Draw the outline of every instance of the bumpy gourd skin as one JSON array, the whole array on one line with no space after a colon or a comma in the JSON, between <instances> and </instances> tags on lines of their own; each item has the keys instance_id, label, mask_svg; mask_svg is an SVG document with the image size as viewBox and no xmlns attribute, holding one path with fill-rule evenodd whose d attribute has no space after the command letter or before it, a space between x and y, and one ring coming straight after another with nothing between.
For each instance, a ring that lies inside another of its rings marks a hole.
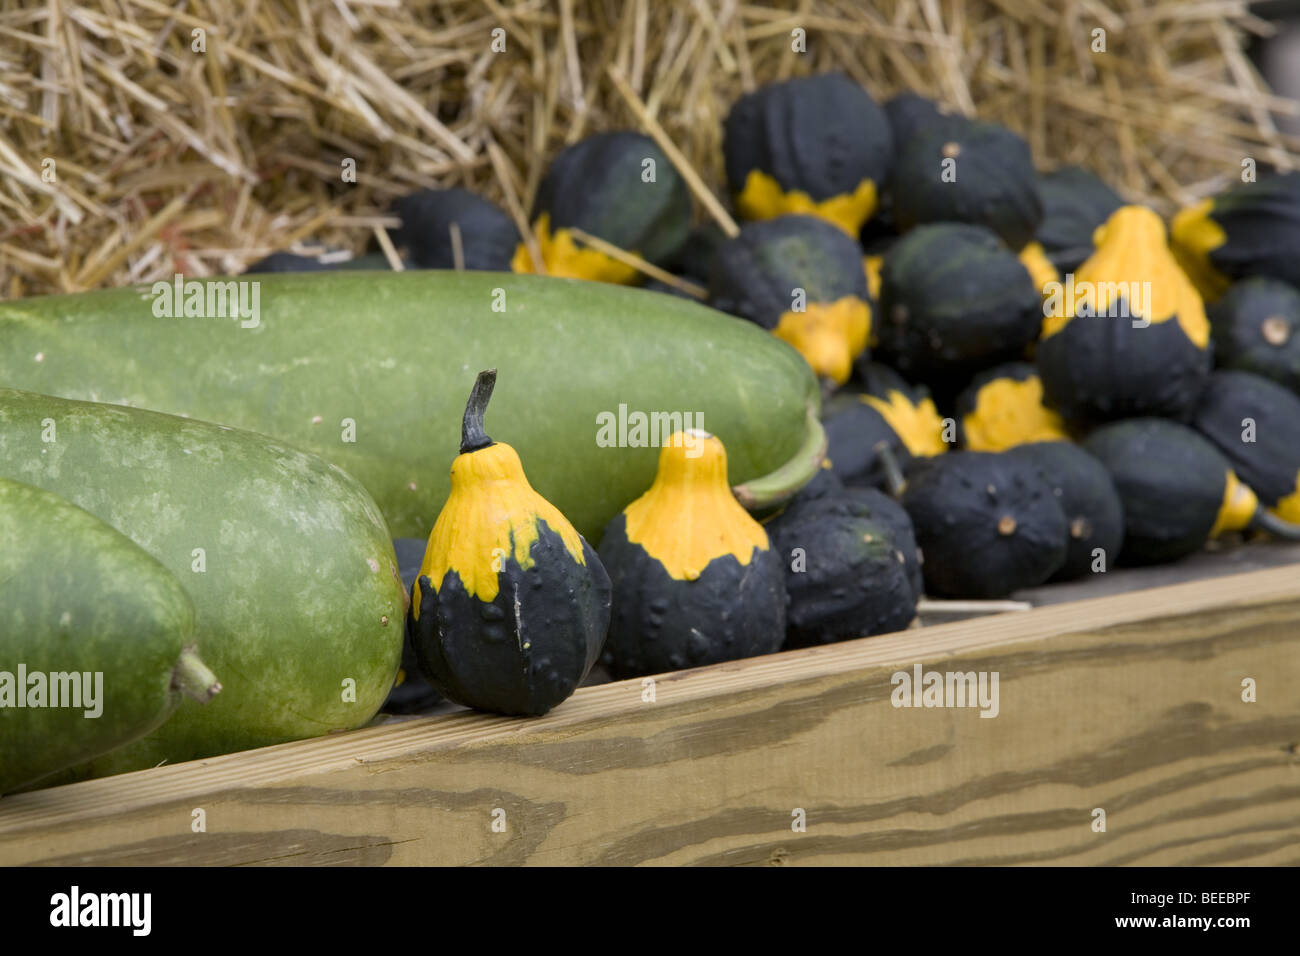
<instances>
[{"instance_id":1,"label":"bumpy gourd skin","mask_svg":"<svg viewBox=\"0 0 1300 956\"><path fill-rule=\"evenodd\" d=\"M923 567L927 592L937 595L966 598L1001 598L1016 590L1042 584L1062 565L1066 554L1067 525L1065 515L1048 482L1038 470L998 453L958 452L929 459L910 481L902 500L914 525L918 544L925 559Z\"/></svg>"},{"instance_id":2,"label":"bumpy gourd skin","mask_svg":"<svg viewBox=\"0 0 1300 956\"><path fill-rule=\"evenodd\" d=\"M914 617L917 595L911 584L905 546L916 555L909 522L905 542L896 541L894 529L858 491L837 487L833 485L802 494L766 526L774 551L781 557L790 604L787 613L787 647L800 647L903 630ZM802 549L804 559L797 566L793 559L795 549ZM879 493L860 489L870 496Z\"/></svg>"},{"instance_id":3,"label":"bumpy gourd skin","mask_svg":"<svg viewBox=\"0 0 1300 956\"><path fill-rule=\"evenodd\" d=\"M421 615L408 618L419 663L433 686L445 697L474 708L510 715L541 716L571 695L596 662L605 639L611 599L610 580L589 544L581 542L585 565L575 561L561 538L542 520L530 552L531 566L523 569L512 557L502 562L497 595L487 602L467 593L456 570L448 571L436 591L425 574L419 578Z\"/></svg>"},{"instance_id":4,"label":"bumpy gourd skin","mask_svg":"<svg viewBox=\"0 0 1300 956\"><path fill-rule=\"evenodd\" d=\"M613 583L614 605L603 662L617 679L697 666L777 651L785 637L786 603L781 559L772 549L766 533L734 499L727 483L726 454L719 439L698 431L692 444L684 443L679 432L664 445L654 485L607 524L598 553Z\"/></svg>"}]
</instances>

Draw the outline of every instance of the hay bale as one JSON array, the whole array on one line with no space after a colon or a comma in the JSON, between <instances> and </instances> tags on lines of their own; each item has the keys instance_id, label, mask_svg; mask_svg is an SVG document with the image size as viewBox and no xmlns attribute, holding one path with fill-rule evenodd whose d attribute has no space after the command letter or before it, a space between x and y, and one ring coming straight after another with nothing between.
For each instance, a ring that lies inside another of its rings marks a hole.
<instances>
[{"instance_id":1,"label":"hay bale","mask_svg":"<svg viewBox=\"0 0 1300 956\"><path fill-rule=\"evenodd\" d=\"M734 97L762 82L829 69L843 69L881 99L902 88L937 96L953 109L1006 123L1027 137L1042 168L1073 161L1092 167L1132 200L1149 201L1164 211L1214 190L1235 176L1243 156L1291 169L1300 141L1277 132L1272 114L1296 115L1297 103L1272 96L1239 49L1242 34L1270 30L1240 2L1190 3L1132 0L1118 13L1101 0L882 0L868 7L845 0L803 0L794 14L781 5L719 0L352 0L277 2L98 0L92 3L31 5L0 14L0 293L11 297L147 281L181 272L194 276L230 273L273 251L363 250L391 222L385 212L394 197L421 186L458 185L480 190L522 218L550 156L589 131L638 126L636 104L679 147L706 187L722 195L721 123ZM1106 52L1093 52L1095 29L1104 30ZM343 181L346 160L356 163L356 183ZM611 74L625 79L632 98L621 93ZM807 52L791 50L801 29Z\"/></svg>"}]
</instances>

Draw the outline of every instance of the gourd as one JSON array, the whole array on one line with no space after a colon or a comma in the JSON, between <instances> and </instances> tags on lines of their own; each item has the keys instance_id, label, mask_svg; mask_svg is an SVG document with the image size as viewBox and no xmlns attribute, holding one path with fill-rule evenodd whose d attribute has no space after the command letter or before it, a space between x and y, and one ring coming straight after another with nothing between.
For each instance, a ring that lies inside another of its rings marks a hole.
<instances>
[{"instance_id":1,"label":"gourd","mask_svg":"<svg viewBox=\"0 0 1300 956\"><path fill-rule=\"evenodd\" d=\"M1022 263L988 230L980 226L948 223L917 227L901 239L886 256L882 272L880 318L877 324L881 352L900 373L935 387L951 387L952 380L965 378L990 365L1019 358L1038 333L1042 321L1043 300Z\"/></svg>"},{"instance_id":2,"label":"gourd","mask_svg":"<svg viewBox=\"0 0 1300 956\"><path fill-rule=\"evenodd\" d=\"M613 584L613 609L603 662L615 678L632 677L775 652L785 637L786 607L782 562L761 525L735 500L728 485L726 449L716 437L700 430L687 430L671 435L660 451L658 472L651 487L608 523L598 551Z\"/></svg>"},{"instance_id":3,"label":"gourd","mask_svg":"<svg viewBox=\"0 0 1300 956\"><path fill-rule=\"evenodd\" d=\"M1091 433L1083 447L1099 459L1111 474L1122 503L1126 534L1119 559L1127 564L1151 564L1176 560L1201 549L1207 541L1227 532L1256 528L1291 537L1291 528L1262 509L1256 494L1238 478L1229 462L1211 442L1186 425L1162 418L1137 418L1108 424Z\"/></svg>"},{"instance_id":4,"label":"gourd","mask_svg":"<svg viewBox=\"0 0 1300 956\"><path fill-rule=\"evenodd\" d=\"M1252 372L1273 380L1300 394L1300 291L1279 280L1266 277L1253 277L1233 284L1222 298L1207 308L1216 362L1222 367Z\"/></svg>"},{"instance_id":5,"label":"gourd","mask_svg":"<svg viewBox=\"0 0 1300 956\"><path fill-rule=\"evenodd\" d=\"M772 548L785 564L785 587L789 598L786 647L800 647L886 633L905 628L915 616L917 596L911 583L905 547L915 552L909 520L904 541L898 541L889 520L881 517L869 499L841 486L828 472L808 485L766 527ZM862 489L868 495L880 494Z\"/></svg>"},{"instance_id":6,"label":"gourd","mask_svg":"<svg viewBox=\"0 0 1300 956\"><path fill-rule=\"evenodd\" d=\"M409 628L405 630L400 663L396 678L382 709L385 713L402 714L417 713L438 703L443 698L429 683L421 670ZM415 589L427 544L427 539L415 538L394 538L393 545L403 587L408 595Z\"/></svg>"},{"instance_id":7,"label":"gourd","mask_svg":"<svg viewBox=\"0 0 1300 956\"><path fill-rule=\"evenodd\" d=\"M807 214L828 221L853 238L877 209L880 192L889 175L893 157L893 138L886 114L863 88L841 73L825 73L766 85L734 102L724 126L724 155L728 184L742 219L763 220L789 214Z\"/></svg>"},{"instance_id":8,"label":"gourd","mask_svg":"<svg viewBox=\"0 0 1300 956\"><path fill-rule=\"evenodd\" d=\"M896 372L878 363L862 363L857 368L863 387L843 389L827 403L823 422L827 438L826 460L830 469L846 485L890 489L892 479L878 451L879 444L884 443L902 471L906 471L913 459L942 454L948 450L945 422L925 387L911 387Z\"/></svg>"},{"instance_id":9,"label":"gourd","mask_svg":"<svg viewBox=\"0 0 1300 956\"><path fill-rule=\"evenodd\" d=\"M1258 497L1263 505L1286 522L1300 523L1300 396L1273 381L1245 371L1227 370L1213 373L1191 422L1192 427L1209 439L1228 461L1236 474Z\"/></svg>"},{"instance_id":10,"label":"gourd","mask_svg":"<svg viewBox=\"0 0 1300 956\"><path fill-rule=\"evenodd\" d=\"M903 91L886 101L883 108L892 130L896 156L900 154L912 138L918 134L943 129L959 132L970 120L957 114L948 113L934 100L911 91Z\"/></svg>"},{"instance_id":11,"label":"gourd","mask_svg":"<svg viewBox=\"0 0 1300 956\"><path fill-rule=\"evenodd\" d=\"M819 218L792 215L746 224L737 236L721 245L714 254L709 287L711 306L746 319L766 329L795 348L818 376L840 385L850 378L854 359L866 350L871 327L867 283L858 244L844 233Z\"/></svg>"},{"instance_id":12,"label":"gourd","mask_svg":"<svg viewBox=\"0 0 1300 956\"><path fill-rule=\"evenodd\" d=\"M1068 520L1049 482L1037 467L1012 456L981 452L961 451L929 459L909 480L901 500L914 525L917 543L924 558L923 571L927 593L939 596L982 599L1001 598L1017 590L1042 584L1060 569L1067 557Z\"/></svg>"},{"instance_id":13,"label":"gourd","mask_svg":"<svg viewBox=\"0 0 1300 956\"><path fill-rule=\"evenodd\" d=\"M508 214L494 203L464 189L447 189L424 189L403 196L394 202L394 211L402 223L392 236L395 245L407 247L412 262L419 268L436 269L464 268L472 270L507 271L519 242L518 230Z\"/></svg>"},{"instance_id":14,"label":"gourd","mask_svg":"<svg viewBox=\"0 0 1300 956\"><path fill-rule=\"evenodd\" d=\"M955 222L984 226L998 235L1012 251L1019 251L1033 238L1043 213L1032 156L1025 140L999 124L971 121L956 124L947 123L916 133L906 141L898 157L891 183L895 217L900 229L909 230L928 223Z\"/></svg>"},{"instance_id":15,"label":"gourd","mask_svg":"<svg viewBox=\"0 0 1300 956\"><path fill-rule=\"evenodd\" d=\"M1201 298L1167 249L1164 225L1155 213L1141 206L1124 206L1097 233L1098 249L1078 270L1073 280L1043 303L1047 315L1035 355L1047 402L1071 422L1092 423L1132 416L1156 415L1177 418L1189 415L1210 373L1209 325Z\"/></svg>"},{"instance_id":16,"label":"gourd","mask_svg":"<svg viewBox=\"0 0 1300 956\"><path fill-rule=\"evenodd\" d=\"M651 138L628 130L594 134L562 150L551 163L537 190L531 221L547 275L628 284L641 280L638 270L594 248L583 245L572 231L578 229L659 266L669 262L687 238L692 214L687 184ZM539 272L526 243L520 241L511 262L514 272Z\"/></svg>"},{"instance_id":17,"label":"gourd","mask_svg":"<svg viewBox=\"0 0 1300 956\"><path fill-rule=\"evenodd\" d=\"M967 449L975 451L1003 451L1021 444L1048 441L1067 441L1069 437L1061 417L1043 404L1042 385L1034 365L1023 362L1001 364L978 374L957 400L956 409L960 440Z\"/></svg>"},{"instance_id":18,"label":"gourd","mask_svg":"<svg viewBox=\"0 0 1300 956\"><path fill-rule=\"evenodd\" d=\"M1038 177L1038 189L1043 205L1043 216L1035 234L1035 242L1055 268L1064 273L1074 272L1094 251L1093 238L1096 231L1125 203L1103 180L1080 166L1065 166Z\"/></svg>"},{"instance_id":19,"label":"gourd","mask_svg":"<svg viewBox=\"0 0 1300 956\"><path fill-rule=\"evenodd\" d=\"M509 445L493 441L484 431L484 415L497 377L495 368L479 374L464 413L460 453L451 466L451 491L431 533L409 607L408 630L423 672L437 691L449 699L477 709L505 714L535 716L544 714L571 695L598 659L610 621L611 582L595 552L562 514L530 486L517 453Z\"/></svg>"},{"instance_id":20,"label":"gourd","mask_svg":"<svg viewBox=\"0 0 1300 956\"><path fill-rule=\"evenodd\" d=\"M1300 287L1300 259L1294 251L1300 247L1300 171L1261 176L1257 181L1237 184L1226 191L1180 210L1171 224L1172 246L1180 262L1208 302L1222 295L1233 281L1254 276L1268 276Z\"/></svg>"},{"instance_id":21,"label":"gourd","mask_svg":"<svg viewBox=\"0 0 1300 956\"><path fill-rule=\"evenodd\" d=\"M1064 512L1067 522L1068 533L1065 561L1050 580L1065 581L1108 570L1119 556L1124 534L1123 506L1110 474L1098 459L1079 446L1066 441L1049 441L1019 445L1009 450L1007 455L1027 462L1040 469L1049 482Z\"/></svg>"}]
</instances>

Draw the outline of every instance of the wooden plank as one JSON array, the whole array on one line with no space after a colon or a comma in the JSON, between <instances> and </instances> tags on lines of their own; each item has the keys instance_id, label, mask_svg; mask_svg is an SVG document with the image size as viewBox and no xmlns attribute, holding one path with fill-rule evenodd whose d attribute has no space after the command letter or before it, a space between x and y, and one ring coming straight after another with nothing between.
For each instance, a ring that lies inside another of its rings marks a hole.
<instances>
[{"instance_id":1,"label":"wooden plank","mask_svg":"<svg viewBox=\"0 0 1300 956\"><path fill-rule=\"evenodd\" d=\"M1300 862L1300 579L1291 567L933 627L662 676L649 703L638 680L585 688L547 718L524 721L459 712L0 799L0 863L439 864L465 863L746 864L855 863L1280 864ZM975 709L895 708L890 677L917 661L930 670L999 672L999 714L984 720ZM1243 703L1241 680L1258 681L1258 703ZM207 832L190 831L195 808L205 810ZM1093 808L1106 810L1107 830L1093 832ZM791 830L796 810L806 811L806 833ZM506 832L492 832L493 812L504 810Z\"/></svg>"}]
</instances>

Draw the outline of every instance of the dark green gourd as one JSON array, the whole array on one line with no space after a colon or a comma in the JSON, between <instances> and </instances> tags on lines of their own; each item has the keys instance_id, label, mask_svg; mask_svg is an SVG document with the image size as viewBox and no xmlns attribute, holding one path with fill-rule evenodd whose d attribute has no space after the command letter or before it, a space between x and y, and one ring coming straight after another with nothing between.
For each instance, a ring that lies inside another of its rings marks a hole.
<instances>
[{"instance_id":1,"label":"dark green gourd","mask_svg":"<svg viewBox=\"0 0 1300 956\"><path fill-rule=\"evenodd\" d=\"M1048 441L1019 445L1005 453L1039 468L1049 482L1061 505L1067 521L1068 535L1065 561L1051 580L1064 581L1109 569L1119 557L1124 535L1123 506L1111 476L1100 461L1081 447L1065 441Z\"/></svg>"},{"instance_id":2,"label":"dark green gourd","mask_svg":"<svg viewBox=\"0 0 1300 956\"><path fill-rule=\"evenodd\" d=\"M1221 299L1207 308L1212 332L1216 362L1222 367L1252 372L1273 380L1295 392L1300 393L1300 291L1280 280L1255 276L1233 284Z\"/></svg>"},{"instance_id":3,"label":"dark green gourd","mask_svg":"<svg viewBox=\"0 0 1300 956\"><path fill-rule=\"evenodd\" d=\"M963 451L930 459L909 481L902 500L915 528L917 543L924 558L923 569L927 593L954 598L993 599L1043 583L1061 568L1067 553L1068 526L1066 516L1050 484L1037 467L1008 455Z\"/></svg>"},{"instance_id":4,"label":"dark green gourd","mask_svg":"<svg viewBox=\"0 0 1300 956\"><path fill-rule=\"evenodd\" d=\"M1063 273L1074 272L1094 251L1093 238L1096 231L1124 202L1105 182L1093 173L1079 166L1065 166L1039 177L1038 188L1045 212L1034 237L1055 267Z\"/></svg>"},{"instance_id":5,"label":"dark green gourd","mask_svg":"<svg viewBox=\"0 0 1300 956\"><path fill-rule=\"evenodd\" d=\"M471 270L508 271L519 240L518 230L509 215L494 203L464 189L422 189L399 198L394 204L394 211L403 223L393 234L394 244L406 247L412 260L419 268L442 269L462 268Z\"/></svg>"}]
</instances>

